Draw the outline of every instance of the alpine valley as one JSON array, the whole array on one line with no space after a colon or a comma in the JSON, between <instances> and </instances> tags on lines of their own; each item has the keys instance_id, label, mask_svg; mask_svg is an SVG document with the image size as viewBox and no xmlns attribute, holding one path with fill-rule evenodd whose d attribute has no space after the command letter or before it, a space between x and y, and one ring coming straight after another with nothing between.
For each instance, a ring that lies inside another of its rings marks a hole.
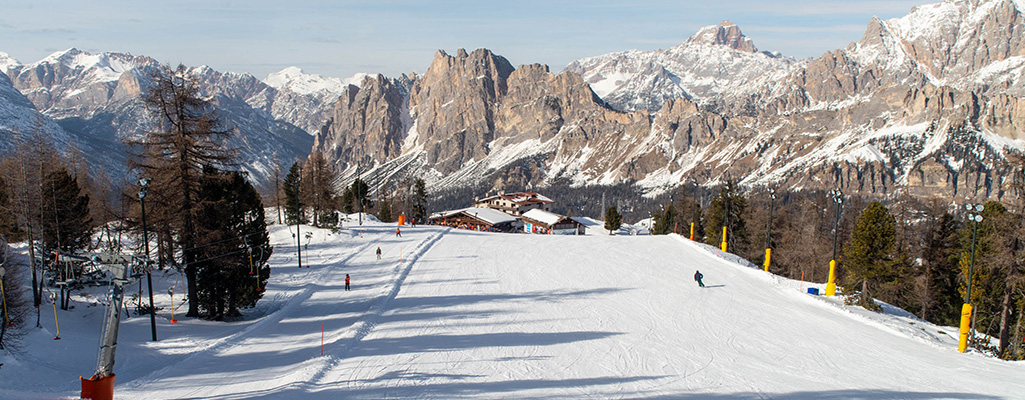
<instances>
[{"instance_id":1,"label":"alpine valley","mask_svg":"<svg viewBox=\"0 0 1025 400\"><path fill-rule=\"evenodd\" d=\"M675 47L651 51L630 50L576 60L556 74L543 64L514 65L488 49L438 51L426 72L395 77L363 74L345 80L313 76L292 67L261 80L247 74L218 72L207 67L193 68L227 124L237 131L232 145L241 148L249 174L265 182L276 158L281 164L322 151L345 185L358 174L374 184L421 176L435 189L471 188L510 190L564 183L576 186L629 184L652 196L692 182L711 187L731 178L748 187L772 185L793 189L839 189L871 196L887 196L899 190L916 196L955 199L1004 197L1021 177L1019 156L1025 148L1025 17L1025 0L949 0L914 8L905 17L888 20L871 19L862 39L812 59L800 60L761 50L730 21L703 28ZM107 171L125 171L119 139L145 133L148 119L139 96L158 61L146 57L115 53L89 54L72 48L26 66L0 53L0 104L0 131L44 129L59 143L75 143ZM11 134L3 134L0 149L10 149Z\"/></svg>"}]
</instances>

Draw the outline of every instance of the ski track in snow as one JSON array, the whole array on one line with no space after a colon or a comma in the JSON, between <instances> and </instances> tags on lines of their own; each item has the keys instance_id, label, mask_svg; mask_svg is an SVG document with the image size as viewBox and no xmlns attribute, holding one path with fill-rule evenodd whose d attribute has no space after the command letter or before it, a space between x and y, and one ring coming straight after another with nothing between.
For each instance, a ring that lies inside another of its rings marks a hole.
<instances>
[{"instance_id":1,"label":"ski track in snow","mask_svg":"<svg viewBox=\"0 0 1025 400\"><path fill-rule=\"evenodd\" d=\"M317 289L312 285L307 285L297 293L290 295L283 306L231 336L218 340L214 343L195 352L181 361L156 371L142 378L118 386L119 392L147 392L147 387L152 386L170 372L185 368L191 363L210 360L220 354L227 354L246 345L245 341L250 338L259 338L267 328L279 323L290 316L312 298ZM327 362L302 372L309 378L286 386L301 389L320 379L326 369L330 368L338 361L333 361L355 345L373 329L377 319L389 300L393 299L400 289L403 281L420 255L441 237L442 232L428 232L432 234L421 239L412 253L393 268L397 278L381 287L390 289L387 295L380 299L348 330L324 342L332 344L329 351L324 351ZM351 262L355 258L373 253L374 247L381 244L381 238L375 238L354 250L339 255L311 271L292 276L286 281L293 282L324 282L342 266ZM182 398L206 398L210 391L210 387L200 387L183 394ZM334 344L340 337L356 332L343 346L339 347ZM390 228L384 228L385 236L391 233ZM381 227L366 229L380 232ZM425 231L407 231L407 237L415 232Z\"/></svg>"},{"instance_id":2,"label":"ski track in snow","mask_svg":"<svg viewBox=\"0 0 1025 400\"><path fill-rule=\"evenodd\" d=\"M771 275L732 254L676 236L562 236L478 233L431 226L405 229L401 238L395 236L394 225L369 222L360 236L355 229L333 232L305 227L303 261L312 268L295 269L295 241L284 226L271 226L271 238L276 247L267 294L245 321L217 322L186 318L174 325L165 322L167 310L158 312L162 342L150 342L144 317L123 321L124 334L119 341L117 398L195 399L570 398L719 398L763 399L1020 398L1025 364L999 361L976 353L958 354L947 327L936 327L898 310L882 315L843 305L839 299L801 293L805 287L823 287ZM88 371L83 361L95 354L96 347L78 345L95 327L103 308L80 307L62 314L71 318L66 340L55 342L47 329L30 331L31 356L10 358L0 373L0 398L72 398L70 371ZM704 272L707 287L701 290L691 278L696 268ZM353 274L353 291L343 291L345 273ZM383 261L377 261L373 249L383 249ZM174 283L169 274L161 284Z\"/></svg>"}]
</instances>

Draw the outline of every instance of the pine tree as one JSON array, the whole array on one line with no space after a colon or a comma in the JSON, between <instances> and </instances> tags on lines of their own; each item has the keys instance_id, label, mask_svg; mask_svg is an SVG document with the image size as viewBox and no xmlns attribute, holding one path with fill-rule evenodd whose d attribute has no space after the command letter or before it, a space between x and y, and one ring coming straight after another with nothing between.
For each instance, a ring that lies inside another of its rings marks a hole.
<instances>
[{"instance_id":1,"label":"pine tree","mask_svg":"<svg viewBox=\"0 0 1025 400\"><path fill-rule=\"evenodd\" d=\"M850 242L843 247L844 266L849 273L846 287L854 287L860 283L861 288L858 304L868 309L879 310L878 306L872 301L872 292L878 288L882 282L892 278L895 274L894 270L896 257L896 231L894 218L880 202L876 201L869 204L858 217L851 235Z\"/></svg>"},{"instance_id":2,"label":"pine tree","mask_svg":"<svg viewBox=\"0 0 1025 400\"><path fill-rule=\"evenodd\" d=\"M307 223L303 210L305 205L299 192L301 188L300 184L301 172L301 167L297 162L292 165L283 182L284 201L285 223L291 225L299 223Z\"/></svg>"},{"instance_id":3,"label":"pine tree","mask_svg":"<svg viewBox=\"0 0 1025 400\"><path fill-rule=\"evenodd\" d=\"M956 326L959 320L962 297L958 292L959 258L958 250L960 225L951 214L944 212L941 217L928 219L929 223L928 236L922 258L923 266L922 282L920 290L922 294L921 308L918 314L919 317L943 326Z\"/></svg>"},{"instance_id":4,"label":"pine tree","mask_svg":"<svg viewBox=\"0 0 1025 400\"><path fill-rule=\"evenodd\" d=\"M698 195L699 187L694 183L689 194L685 187L681 187L680 191L676 196L676 201L674 205L674 209L677 213L674 217L674 224L679 224L679 229L678 233L686 237L690 237L691 222L694 224L694 234L695 240L702 241L704 237L704 230L702 212L698 199Z\"/></svg>"},{"instance_id":5,"label":"pine tree","mask_svg":"<svg viewBox=\"0 0 1025 400\"><path fill-rule=\"evenodd\" d=\"M24 136L17 131L14 132L15 152L2 160L2 170L10 180L6 181L10 188L10 200L13 213L19 232L23 233L27 239L31 276L33 305L36 309L36 325L40 327L42 298L42 290L39 271L41 267L36 261L35 245L42 235L42 192L44 178L56 167L56 161L59 157L52 140L42 132L43 121L40 116L36 121L33 131Z\"/></svg>"},{"instance_id":6,"label":"pine tree","mask_svg":"<svg viewBox=\"0 0 1025 400\"><path fill-rule=\"evenodd\" d=\"M333 183L335 179L335 175L322 153L318 151L311 154L303 169L303 177L301 187L301 203L310 205L313 212L313 225L318 226L324 226L320 219L330 216L335 210L333 205L336 196L334 192Z\"/></svg>"},{"instance_id":7,"label":"pine tree","mask_svg":"<svg viewBox=\"0 0 1025 400\"><path fill-rule=\"evenodd\" d=\"M604 228L609 231L609 234L612 235L614 231L620 229L622 222L622 216L618 211L616 206L612 206L607 209L605 216L605 221Z\"/></svg>"},{"instance_id":8,"label":"pine tree","mask_svg":"<svg viewBox=\"0 0 1025 400\"><path fill-rule=\"evenodd\" d=\"M777 219L783 225L776 231L772 256L773 271L789 278L820 282L827 280L828 263L822 260L830 260L832 256L832 240L823 240L831 237L835 218L832 214L835 209L831 207L821 207L830 201L823 192L784 192L781 197L776 209Z\"/></svg>"},{"instance_id":9,"label":"pine tree","mask_svg":"<svg viewBox=\"0 0 1025 400\"><path fill-rule=\"evenodd\" d=\"M355 213L357 211L357 207L355 205L355 198L351 187L346 187L344 190L341 202L341 208L344 213L349 214Z\"/></svg>"},{"instance_id":10,"label":"pine tree","mask_svg":"<svg viewBox=\"0 0 1025 400\"><path fill-rule=\"evenodd\" d=\"M26 332L25 328L28 312L33 307L29 297L24 294L26 288L22 283L28 279L24 276L28 271L27 266L20 263L19 258L13 257L13 250L9 247L5 236L0 235L0 266L5 267L5 274L1 277L3 284L5 298L6 313L0 316L0 349L8 352L18 349Z\"/></svg>"},{"instance_id":11,"label":"pine tree","mask_svg":"<svg viewBox=\"0 0 1025 400\"><path fill-rule=\"evenodd\" d=\"M141 141L127 142L131 147L142 149L133 163L144 176L152 178L151 190L161 195L154 197L153 210L174 220L166 225L176 231L157 233L176 240L180 249L185 270L189 298L197 299L197 237L195 216L204 167L226 168L232 166L236 151L225 147L224 143L231 131L222 127L221 121L215 114L213 104L201 94L198 80L183 64L174 69L167 66L156 70L151 77L152 84L143 96L143 101L154 118L155 127ZM199 316L198 302L189 302L188 316Z\"/></svg>"},{"instance_id":12,"label":"pine tree","mask_svg":"<svg viewBox=\"0 0 1025 400\"><path fill-rule=\"evenodd\" d=\"M366 182L359 178L356 178L350 186L351 191L355 202L356 211L364 212L370 205L368 194L369 194L369 187Z\"/></svg>"},{"instance_id":13,"label":"pine tree","mask_svg":"<svg viewBox=\"0 0 1025 400\"><path fill-rule=\"evenodd\" d=\"M12 240L20 239L20 233L17 228L16 221L14 217L15 209L11 198L9 185L4 177L0 176L0 234Z\"/></svg>"},{"instance_id":14,"label":"pine tree","mask_svg":"<svg viewBox=\"0 0 1025 400\"><path fill-rule=\"evenodd\" d=\"M277 152L273 152L273 159L272 180L274 201L277 217L277 224L283 224L283 211L281 201L282 182L283 176L282 166L278 156Z\"/></svg>"},{"instance_id":15,"label":"pine tree","mask_svg":"<svg viewBox=\"0 0 1025 400\"><path fill-rule=\"evenodd\" d=\"M653 227L653 234L658 235L664 235L672 232L672 228L674 223L674 216L675 212L673 207L671 204L658 215Z\"/></svg>"},{"instance_id":16,"label":"pine tree","mask_svg":"<svg viewBox=\"0 0 1025 400\"><path fill-rule=\"evenodd\" d=\"M220 320L225 318L234 319L241 315L240 308L253 307L261 297L270 273L270 268L266 263L271 254L262 201L255 188L238 172L222 173L212 169L207 169L204 176L197 220L199 234L198 289L197 302L201 304L208 318Z\"/></svg>"},{"instance_id":17,"label":"pine tree","mask_svg":"<svg viewBox=\"0 0 1025 400\"><path fill-rule=\"evenodd\" d=\"M385 222L393 222L392 213L391 207L388 201L381 201L380 208L378 212L378 217L380 221Z\"/></svg>"},{"instance_id":18,"label":"pine tree","mask_svg":"<svg viewBox=\"0 0 1025 400\"><path fill-rule=\"evenodd\" d=\"M726 183L721 187L719 195L713 199L709 206L707 222L710 228L707 232L707 242L718 247L722 241L722 229L724 222L727 229L727 251L736 254L744 254L749 244L746 224L743 215L747 206L747 201L731 179L727 179Z\"/></svg>"},{"instance_id":19,"label":"pine tree","mask_svg":"<svg viewBox=\"0 0 1025 400\"><path fill-rule=\"evenodd\" d=\"M978 233L975 246L975 260L971 278L972 289L970 301L974 308L973 329L997 339L997 347L990 347L985 340L974 340L972 345L977 348L988 350L999 356L1011 358L1018 356L1008 350L1012 331L1020 328L1015 328L1015 320L1012 316L1023 296L1022 292L1025 287L1025 278L1022 265L1025 254L1019 233L1021 229L1020 216L1011 212L999 202L989 201L984 204L983 221L978 222ZM974 228L974 222L967 225L962 237L962 252L961 271L963 277L969 277L971 244L971 232ZM963 280L959 288L963 298L966 294L967 283Z\"/></svg>"},{"instance_id":20,"label":"pine tree","mask_svg":"<svg viewBox=\"0 0 1025 400\"><path fill-rule=\"evenodd\" d=\"M44 246L51 249L69 252L86 248L90 241L94 227L89 212L90 195L82 193L76 179L72 177L66 168L61 167L46 176L43 183L42 211L43 239Z\"/></svg>"},{"instance_id":21,"label":"pine tree","mask_svg":"<svg viewBox=\"0 0 1025 400\"><path fill-rule=\"evenodd\" d=\"M423 221L427 219L427 212L428 194L426 188L425 181L419 177L414 180L413 190L412 213L411 217L412 217L414 221Z\"/></svg>"}]
</instances>

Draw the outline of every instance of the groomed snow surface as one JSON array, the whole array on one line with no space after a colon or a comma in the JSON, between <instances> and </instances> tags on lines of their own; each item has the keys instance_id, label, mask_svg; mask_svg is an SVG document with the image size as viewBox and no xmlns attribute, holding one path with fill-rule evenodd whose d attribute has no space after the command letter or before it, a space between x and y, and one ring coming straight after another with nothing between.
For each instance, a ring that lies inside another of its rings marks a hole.
<instances>
[{"instance_id":1,"label":"groomed snow surface","mask_svg":"<svg viewBox=\"0 0 1025 400\"><path fill-rule=\"evenodd\" d=\"M217 322L185 317L180 275L159 273L155 276L158 342L150 341L150 318L135 316L122 321L116 358L116 399L634 398L847 399L1025 399L1025 363L1000 361L978 353L958 354L954 328L936 327L894 309L884 315L844 306L838 299L802 294L809 285L772 276L711 247L693 243L677 236L559 236L483 233L429 226L405 227L398 238L393 225L368 221L361 230L356 223L338 232L302 227L303 268L298 268L291 227L272 225L272 274L265 297L238 322ZM88 377L94 372L103 307L93 305L105 296L104 288L94 287L79 292L70 311L59 311L61 340L56 341L52 305L43 307L42 328L29 328L20 353L0 353L0 399L78 398L80 375ZM177 324L170 324L170 286L174 286ZM699 268L708 287L698 288L692 277ZM347 272L352 278L352 291L343 290ZM378 245L384 254L380 262L374 254Z\"/></svg>"}]
</instances>

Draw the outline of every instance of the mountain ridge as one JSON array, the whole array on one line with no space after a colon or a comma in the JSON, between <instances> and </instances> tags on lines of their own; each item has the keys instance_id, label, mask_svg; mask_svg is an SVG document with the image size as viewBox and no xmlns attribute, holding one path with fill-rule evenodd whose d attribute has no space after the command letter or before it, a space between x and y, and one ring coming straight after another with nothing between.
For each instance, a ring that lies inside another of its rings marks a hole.
<instances>
[{"instance_id":1,"label":"mountain ridge","mask_svg":"<svg viewBox=\"0 0 1025 400\"><path fill-rule=\"evenodd\" d=\"M994 76L995 65L1012 67L1021 53L1015 33L1022 29L1021 12L1010 0L952 1L913 10L905 19L912 20L934 9L958 8L957 38L901 35L895 30L901 20L871 20L861 41L802 62L761 52L731 23L699 31L698 38L669 49L644 54L664 56L676 47L679 54L718 54L707 71L730 71L717 62L739 58L745 63L732 65L757 79L731 73L737 88L688 86L680 76L695 69L677 73L648 59L635 65L645 88L661 79L674 91L671 95L657 94L637 104L658 104L632 112L601 86L614 73L577 73L572 64L556 76L567 82L578 80L592 92L593 100L566 97L568 85L553 91L538 74L547 73L547 67L519 66L506 77L528 69L535 78L519 86L533 89L504 93L500 78L492 91L464 84L438 89L431 85L436 68L447 67L451 61L438 65L439 54L417 85L430 86L435 99L428 103L410 96L411 130L425 147L420 155L409 152L391 159L376 159L383 181L402 172L434 177L441 187L482 185L496 189L536 186L567 178L576 185L633 183L651 195L663 193L692 179L703 185L716 185L733 176L747 187L774 186L827 189L831 187L883 197L903 188L914 195L948 197L1001 197L1009 193L1012 171L1005 166L1011 153L1022 152L1022 104L1013 90L1022 84L1013 73L1004 85L950 87L927 72L925 53L921 43L948 41L958 51L976 50L973 56L953 57L943 68L963 66L962 60L973 60L972 66L955 68L943 80L973 81L965 76ZM641 52L629 51L593 58L622 69L626 60L641 58ZM446 79L458 83L482 76L477 70ZM627 87L622 98L644 98L644 94ZM461 49L455 58L492 52L482 49L469 53ZM937 29L930 34L949 34L954 31ZM331 143L330 137L320 137L319 143ZM450 126L429 121L455 121ZM987 45L1005 52L987 51Z\"/></svg>"}]
</instances>

